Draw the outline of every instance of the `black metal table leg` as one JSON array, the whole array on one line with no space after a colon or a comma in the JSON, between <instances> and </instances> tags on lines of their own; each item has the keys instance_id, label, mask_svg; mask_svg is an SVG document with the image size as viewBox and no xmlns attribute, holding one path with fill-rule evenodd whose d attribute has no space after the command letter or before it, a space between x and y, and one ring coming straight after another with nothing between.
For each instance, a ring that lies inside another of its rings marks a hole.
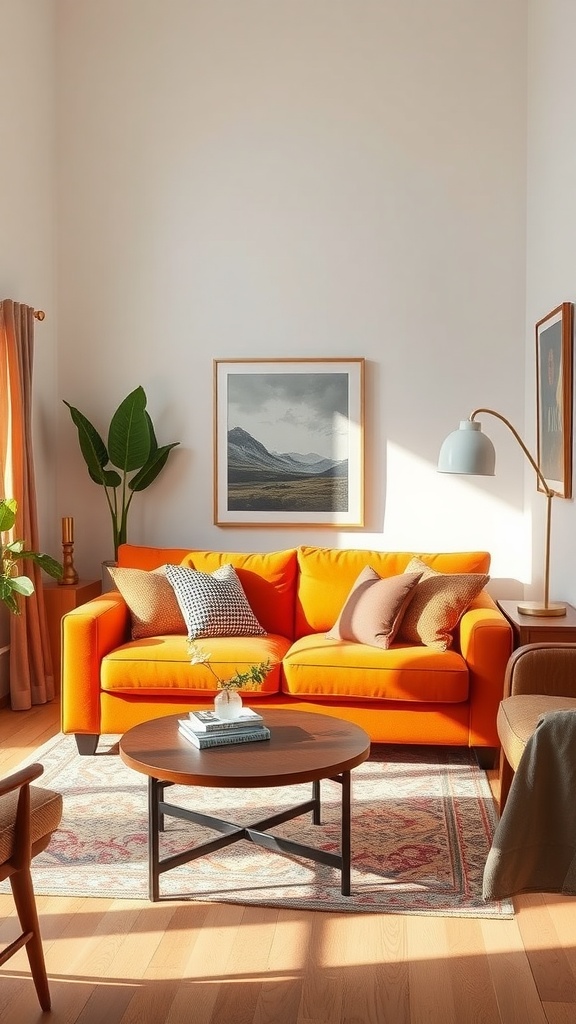
<instances>
[{"instance_id":1,"label":"black metal table leg","mask_svg":"<svg viewBox=\"0 0 576 1024\"><path fill-rule=\"evenodd\" d=\"M149 900L156 903L159 899L159 830L160 826L159 801L163 793L164 786L156 779L149 777L148 784L148 807L149 827L148 831L149 857Z\"/></svg>"},{"instance_id":2,"label":"black metal table leg","mask_svg":"<svg viewBox=\"0 0 576 1024\"><path fill-rule=\"evenodd\" d=\"M312 783L312 797L314 804L312 819L314 825L321 825L321 802L320 798L321 794L320 784L320 780L317 780Z\"/></svg>"},{"instance_id":3,"label":"black metal table leg","mask_svg":"<svg viewBox=\"0 0 576 1024\"><path fill-rule=\"evenodd\" d=\"M341 856L342 860L341 873L341 891L343 896L349 896L351 892L351 773L348 771L342 773L342 797L341 820Z\"/></svg>"}]
</instances>

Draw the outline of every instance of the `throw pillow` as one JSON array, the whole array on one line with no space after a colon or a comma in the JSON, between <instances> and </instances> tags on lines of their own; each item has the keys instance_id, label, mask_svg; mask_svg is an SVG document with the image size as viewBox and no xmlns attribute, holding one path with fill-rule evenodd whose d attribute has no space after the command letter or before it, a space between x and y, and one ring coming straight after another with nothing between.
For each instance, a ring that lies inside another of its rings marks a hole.
<instances>
[{"instance_id":1,"label":"throw pillow","mask_svg":"<svg viewBox=\"0 0 576 1024\"><path fill-rule=\"evenodd\" d=\"M398 634L398 640L410 643L422 643L434 649L445 651L452 645L453 639L452 633L464 613L472 601L489 581L489 576L485 574L443 574L427 566L420 558L416 557L411 559L405 570L406 574L421 573L420 579L405 610Z\"/></svg>"},{"instance_id":2,"label":"throw pillow","mask_svg":"<svg viewBox=\"0 0 576 1024\"><path fill-rule=\"evenodd\" d=\"M194 639L201 637L222 636L261 635L266 633L254 615L234 567L230 564L224 564L212 573L206 573L181 566L167 565L166 574L172 586L186 624L189 638Z\"/></svg>"},{"instance_id":3,"label":"throw pillow","mask_svg":"<svg viewBox=\"0 0 576 1024\"><path fill-rule=\"evenodd\" d=\"M359 575L350 592L335 624L326 635L329 638L361 643L385 649L389 648L399 627L404 609L410 598L413 591L421 576L420 572L408 573L386 578L381 578L371 566L366 566Z\"/></svg>"},{"instance_id":4,"label":"throw pillow","mask_svg":"<svg viewBox=\"0 0 576 1024\"><path fill-rule=\"evenodd\" d=\"M172 587L166 576L166 565L151 571L121 567L108 566L108 570L116 587L124 599L130 611L131 619L132 639L139 639L159 635L186 633L186 625Z\"/></svg>"}]
</instances>

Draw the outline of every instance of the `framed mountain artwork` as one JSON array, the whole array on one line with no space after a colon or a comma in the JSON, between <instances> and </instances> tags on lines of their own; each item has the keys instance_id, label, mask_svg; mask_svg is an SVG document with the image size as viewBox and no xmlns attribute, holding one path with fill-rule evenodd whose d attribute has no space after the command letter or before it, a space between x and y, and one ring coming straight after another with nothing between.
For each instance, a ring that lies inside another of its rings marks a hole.
<instances>
[{"instance_id":1,"label":"framed mountain artwork","mask_svg":"<svg viewBox=\"0 0 576 1024\"><path fill-rule=\"evenodd\" d=\"M214 523L221 526L311 525L362 527L364 515L364 358L332 359L214 360L215 435L214 440Z\"/></svg>"}]
</instances>

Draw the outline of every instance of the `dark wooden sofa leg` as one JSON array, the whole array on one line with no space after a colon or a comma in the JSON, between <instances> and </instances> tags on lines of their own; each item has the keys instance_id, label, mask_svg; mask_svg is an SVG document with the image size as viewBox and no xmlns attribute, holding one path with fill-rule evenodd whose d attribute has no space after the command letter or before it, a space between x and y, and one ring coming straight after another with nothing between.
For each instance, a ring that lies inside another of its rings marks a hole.
<instances>
[{"instance_id":1,"label":"dark wooden sofa leg","mask_svg":"<svg viewBox=\"0 0 576 1024\"><path fill-rule=\"evenodd\" d=\"M95 755L99 738L99 734L75 734L75 737L78 751L80 755Z\"/></svg>"}]
</instances>

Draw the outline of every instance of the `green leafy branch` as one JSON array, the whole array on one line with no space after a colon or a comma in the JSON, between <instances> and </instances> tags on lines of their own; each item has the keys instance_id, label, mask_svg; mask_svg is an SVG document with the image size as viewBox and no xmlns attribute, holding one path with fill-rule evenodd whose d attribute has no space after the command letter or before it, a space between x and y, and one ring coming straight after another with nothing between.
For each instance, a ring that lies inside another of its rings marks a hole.
<instances>
[{"instance_id":1,"label":"green leafy branch","mask_svg":"<svg viewBox=\"0 0 576 1024\"><path fill-rule=\"evenodd\" d=\"M217 682L218 689L243 689L254 690L259 689L263 681L272 669L270 660L253 665L244 672L237 671L231 678L224 680L220 678L210 663L211 654L206 651L192 639L188 639L188 648L191 656L190 661L192 665L205 663Z\"/></svg>"}]
</instances>

